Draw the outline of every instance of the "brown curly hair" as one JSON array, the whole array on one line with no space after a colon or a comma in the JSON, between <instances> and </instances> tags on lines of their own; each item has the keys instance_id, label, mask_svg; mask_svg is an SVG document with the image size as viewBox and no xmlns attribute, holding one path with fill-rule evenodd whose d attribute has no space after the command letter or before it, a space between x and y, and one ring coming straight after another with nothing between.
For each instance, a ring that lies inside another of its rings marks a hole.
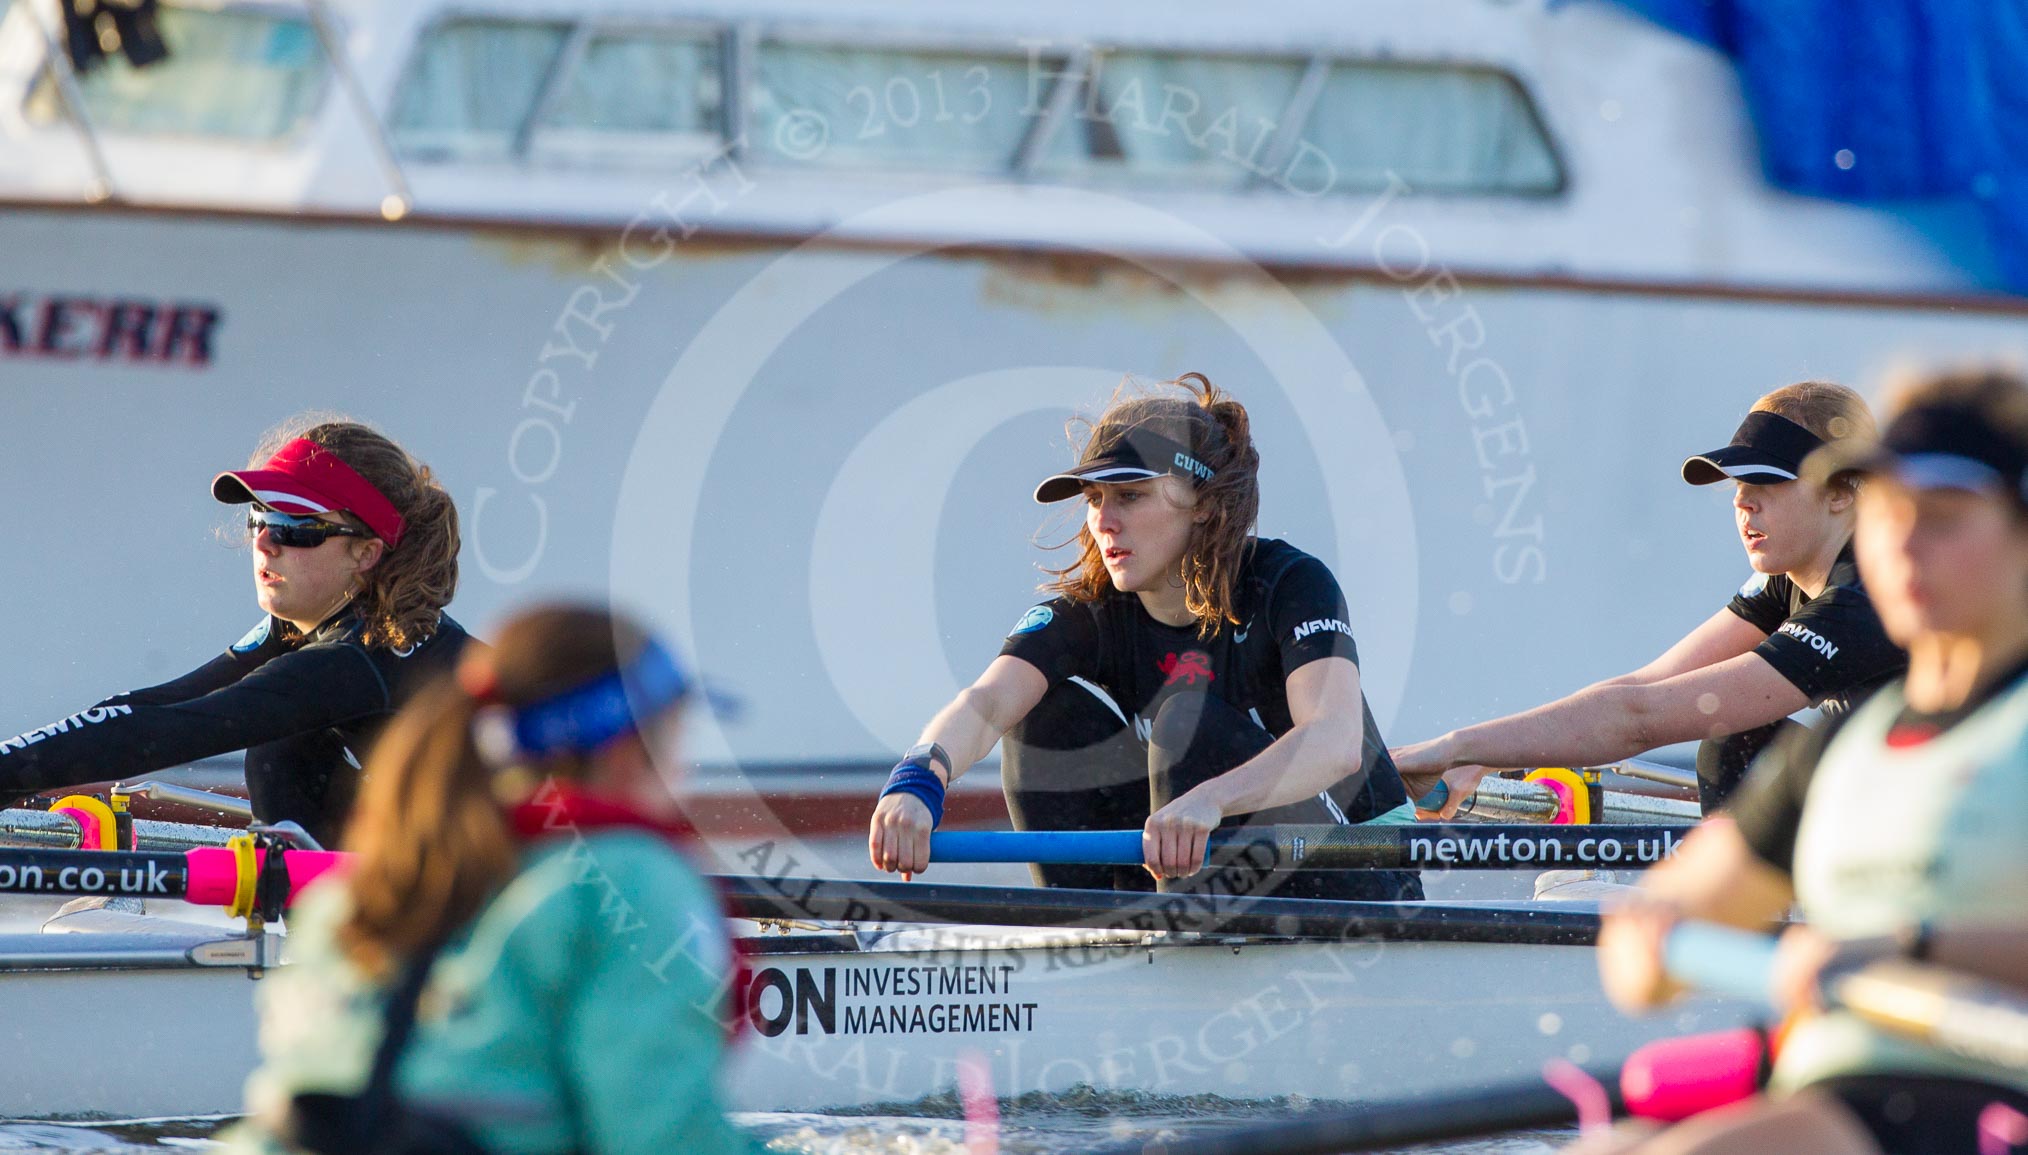
<instances>
[{"instance_id":1,"label":"brown curly hair","mask_svg":"<svg viewBox=\"0 0 2028 1155\"><path fill-rule=\"evenodd\" d=\"M371 484L392 503L407 524L398 548L390 547L367 575L367 584L357 598L364 624L363 643L401 649L419 644L437 630L443 608L451 601L457 586L461 540L455 503L430 469L389 438L364 424L331 414L310 413L292 419L266 434L248 463L258 469L286 443L301 437L326 448ZM359 527L364 525L348 514L345 520Z\"/></svg>"},{"instance_id":2,"label":"brown curly hair","mask_svg":"<svg viewBox=\"0 0 2028 1155\"><path fill-rule=\"evenodd\" d=\"M1078 461L1088 461L1107 453L1131 432L1146 429L1179 443L1215 473L1195 490L1196 508L1207 515L1192 526L1181 564L1186 608L1198 619L1200 638L1214 637L1227 623L1239 625L1235 605L1237 576L1247 554L1259 507L1258 458L1245 408L1201 373L1192 371L1142 392L1131 379L1122 385L1096 421L1074 420L1069 429L1073 441L1087 429ZM1064 568L1047 570L1056 578L1040 587L1078 602L1091 602L1115 592L1098 543L1083 525L1073 541L1080 553L1076 561Z\"/></svg>"}]
</instances>

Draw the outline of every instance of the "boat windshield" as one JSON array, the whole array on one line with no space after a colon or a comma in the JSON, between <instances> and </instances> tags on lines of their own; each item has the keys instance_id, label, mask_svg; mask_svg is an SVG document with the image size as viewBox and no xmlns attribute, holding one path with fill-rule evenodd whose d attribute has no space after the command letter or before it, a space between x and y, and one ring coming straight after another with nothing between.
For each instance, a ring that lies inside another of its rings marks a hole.
<instances>
[{"instance_id":1,"label":"boat windshield","mask_svg":"<svg viewBox=\"0 0 2028 1155\"><path fill-rule=\"evenodd\" d=\"M250 141L287 137L308 119L318 102L328 69L310 21L303 14L258 8L207 9L164 5L158 12L159 26L168 57L141 69L114 51L76 78L93 130L114 133L218 137ZM24 109L31 122L47 125L67 119L56 80L45 62Z\"/></svg>"},{"instance_id":2,"label":"boat windshield","mask_svg":"<svg viewBox=\"0 0 2028 1155\"><path fill-rule=\"evenodd\" d=\"M816 166L992 174L1006 172L1042 110L1030 93L1029 61L1013 46L1004 54L771 41L759 46L751 101L754 145L768 162Z\"/></svg>"},{"instance_id":3,"label":"boat windshield","mask_svg":"<svg viewBox=\"0 0 2028 1155\"><path fill-rule=\"evenodd\" d=\"M1037 179L1070 184L1228 190L1275 187L1304 196L1385 188L1399 179L1412 192L1542 197L1562 191L1564 172L1527 91L1511 73L1486 64L1346 58L1297 52L1193 51L952 39L894 31L853 33L790 26L735 28L707 21L453 15L424 28L399 86L391 127L403 157L426 163L516 160L553 168L615 164L679 166L735 140L751 161L783 167Z\"/></svg>"}]
</instances>

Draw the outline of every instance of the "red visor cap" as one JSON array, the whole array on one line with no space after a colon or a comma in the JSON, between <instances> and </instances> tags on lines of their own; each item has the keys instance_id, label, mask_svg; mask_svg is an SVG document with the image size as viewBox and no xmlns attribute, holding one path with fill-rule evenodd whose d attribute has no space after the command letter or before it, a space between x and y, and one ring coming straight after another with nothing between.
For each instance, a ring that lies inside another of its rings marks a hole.
<instances>
[{"instance_id":1,"label":"red visor cap","mask_svg":"<svg viewBox=\"0 0 2028 1155\"><path fill-rule=\"evenodd\" d=\"M326 447L300 437L287 443L260 468L221 473L213 480L212 493L217 500L230 504L258 502L285 513L309 515L348 511L393 549L405 531L405 520L381 492Z\"/></svg>"}]
</instances>

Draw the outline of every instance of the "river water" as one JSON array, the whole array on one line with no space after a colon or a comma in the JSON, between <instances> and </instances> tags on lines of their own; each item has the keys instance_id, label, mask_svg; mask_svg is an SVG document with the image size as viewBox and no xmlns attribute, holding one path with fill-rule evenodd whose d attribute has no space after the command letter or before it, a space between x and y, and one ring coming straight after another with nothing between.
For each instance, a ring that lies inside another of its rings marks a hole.
<instances>
[{"instance_id":1,"label":"river water","mask_svg":"<svg viewBox=\"0 0 2028 1155\"><path fill-rule=\"evenodd\" d=\"M1052 1097L1046 1102L1031 1097L1019 1103L1004 1103L1001 1123L991 1138L998 1155L1067 1155L1118 1141L1149 1140L1286 1120L1295 1105L1283 1102L1244 1103L1159 1100L1129 1106ZM768 1151L792 1155L968 1155L967 1126L961 1119L924 1115L840 1115L749 1113L735 1116L735 1122L764 1142ZM229 1122L215 1118L94 1126L40 1123L0 1123L0 1152L119 1153L123 1155L217 1149L208 1137ZM1546 1155L1570 1140L1575 1130L1517 1132L1485 1139L1390 1149L1432 1155ZM947 1115L946 1104L931 1104L928 1109Z\"/></svg>"}]
</instances>

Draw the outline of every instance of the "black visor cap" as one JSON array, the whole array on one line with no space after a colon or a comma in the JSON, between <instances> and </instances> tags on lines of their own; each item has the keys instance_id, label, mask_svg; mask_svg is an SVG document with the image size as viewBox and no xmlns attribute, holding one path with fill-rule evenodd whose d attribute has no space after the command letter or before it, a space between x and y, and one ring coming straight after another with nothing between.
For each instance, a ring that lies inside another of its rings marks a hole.
<instances>
[{"instance_id":1,"label":"black visor cap","mask_svg":"<svg viewBox=\"0 0 2028 1155\"><path fill-rule=\"evenodd\" d=\"M1120 483L1149 479L1171 473L1195 484L1210 480L1215 473L1180 442L1146 429L1134 429L1121 438L1107 451L1079 463L1073 470L1048 477L1035 489L1034 498L1038 503L1052 503L1078 496L1086 484Z\"/></svg>"},{"instance_id":2,"label":"black visor cap","mask_svg":"<svg viewBox=\"0 0 2028 1155\"><path fill-rule=\"evenodd\" d=\"M1805 477L1824 482L1843 473L1886 475L1913 489L1995 489L2013 493L2028 503L2028 444L2006 430L2002 423L1967 403L1943 402L1915 406L1896 416L1878 443L1836 444L1812 456L1805 466Z\"/></svg>"},{"instance_id":3,"label":"black visor cap","mask_svg":"<svg viewBox=\"0 0 2028 1155\"><path fill-rule=\"evenodd\" d=\"M1770 412L1758 411L1748 414L1726 447L1686 459L1681 469L1684 480L1693 485L1706 485L1731 480L1764 485L1795 480L1801 476L1802 462L1825 442L1803 426Z\"/></svg>"}]
</instances>

